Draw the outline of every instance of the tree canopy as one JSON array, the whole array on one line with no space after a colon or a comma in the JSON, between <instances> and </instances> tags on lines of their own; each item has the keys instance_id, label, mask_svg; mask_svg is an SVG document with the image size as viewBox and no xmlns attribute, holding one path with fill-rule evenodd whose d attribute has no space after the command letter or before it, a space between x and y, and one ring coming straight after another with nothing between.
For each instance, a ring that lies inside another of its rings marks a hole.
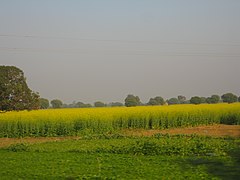
<instances>
[{"instance_id":1,"label":"tree canopy","mask_svg":"<svg viewBox=\"0 0 240 180\"><path fill-rule=\"evenodd\" d=\"M197 96L195 96L191 98L190 101L191 104L201 104L202 102L202 98Z\"/></svg>"},{"instance_id":2,"label":"tree canopy","mask_svg":"<svg viewBox=\"0 0 240 180\"><path fill-rule=\"evenodd\" d=\"M16 67L12 66L0 66L0 110L3 111L20 110L24 110L39 109L40 106L39 101L39 96L38 94L33 92L28 86L26 82L23 71Z\"/></svg>"},{"instance_id":3,"label":"tree canopy","mask_svg":"<svg viewBox=\"0 0 240 180\"><path fill-rule=\"evenodd\" d=\"M179 95L178 98L179 103L181 104L185 104L187 99L186 98L185 96L181 95Z\"/></svg>"},{"instance_id":4,"label":"tree canopy","mask_svg":"<svg viewBox=\"0 0 240 180\"><path fill-rule=\"evenodd\" d=\"M221 97L223 101L224 102L229 103L233 103L238 101L238 97L232 93L225 93L227 94L223 94Z\"/></svg>"},{"instance_id":5,"label":"tree canopy","mask_svg":"<svg viewBox=\"0 0 240 180\"><path fill-rule=\"evenodd\" d=\"M220 96L216 95L212 95L212 96L207 98L206 101L207 103L211 104L215 104L219 102L220 100Z\"/></svg>"},{"instance_id":6,"label":"tree canopy","mask_svg":"<svg viewBox=\"0 0 240 180\"><path fill-rule=\"evenodd\" d=\"M40 107L41 109L45 109L49 108L49 100L44 98L41 98L39 99L40 103Z\"/></svg>"},{"instance_id":7,"label":"tree canopy","mask_svg":"<svg viewBox=\"0 0 240 180\"><path fill-rule=\"evenodd\" d=\"M179 104L180 103L178 99L179 98L169 98L171 99L167 100L167 103L170 105Z\"/></svg>"},{"instance_id":8,"label":"tree canopy","mask_svg":"<svg viewBox=\"0 0 240 180\"><path fill-rule=\"evenodd\" d=\"M162 97L158 96L154 98L150 98L149 102L146 104L151 105L164 105L165 103L164 99Z\"/></svg>"},{"instance_id":9,"label":"tree canopy","mask_svg":"<svg viewBox=\"0 0 240 180\"><path fill-rule=\"evenodd\" d=\"M141 102L139 97L138 96L130 95L132 94L128 95L125 99L125 106L130 107L141 105Z\"/></svg>"},{"instance_id":10,"label":"tree canopy","mask_svg":"<svg viewBox=\"0 0 240 180\"><path fill-rule=\"evenodd\" d=\"M103 102L99 101L98 101L94 103L94 106L97 107L105 107L106 106Z\"/></svg>"},{"instance_id":11,"label":"tree canopy","mask_svg":"<svg viewBox=\"0 0 240 180\"><path fill-rule=\"evenodd\" d=\"M51 101L51 104L53 108L61 108L63 104L61 100L57 99L55 99Z\"/></svg>"}]
</instances>

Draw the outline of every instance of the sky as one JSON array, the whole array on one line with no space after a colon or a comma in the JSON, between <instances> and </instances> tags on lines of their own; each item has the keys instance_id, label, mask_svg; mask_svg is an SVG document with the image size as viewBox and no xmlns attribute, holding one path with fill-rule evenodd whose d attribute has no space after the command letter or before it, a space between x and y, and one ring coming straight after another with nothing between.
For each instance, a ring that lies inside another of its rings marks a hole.
<instances>
[{"instance_id":1,"label":"sky","mask_svg":"<svg viewBox=\"0 0 240 180\"><path fill-rule=\"evenodd\" d=\"M0 0L0 65L15 65L24 71L28 84L31 89L40 93L41 97L50 99L60 99L67 104L76 101L91 103L96 101L111 102L119 101L124 102L125 97L129 94L138 95L143 102L147 102L152 97L161 96L166 99L180 95L184 95L188 98L196 95L208 97L215 93L221 95L229 91L240 96L240 0L234 0L100 0L13 0Z\"/></svg>"}]
</instances>

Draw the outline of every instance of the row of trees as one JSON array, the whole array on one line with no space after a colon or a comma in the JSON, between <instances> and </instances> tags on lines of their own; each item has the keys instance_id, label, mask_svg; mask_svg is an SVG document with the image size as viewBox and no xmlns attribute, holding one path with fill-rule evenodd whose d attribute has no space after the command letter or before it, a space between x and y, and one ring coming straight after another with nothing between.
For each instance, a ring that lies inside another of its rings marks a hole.
<instances>
[{"instance_id":1,"label":"row of trees","mask_svg":"<svg viewBox=\"0 0 240 180\"><path fill-rule=\"evenodd\" d=\"M238 97L235 95L231 93L225 93L227 94L223 94L221 97L218 95L213 95L210 97L203 97L195 96L190 98L188 101L186 97L181 95L176 98L171 98L165 101L162 97L158 96L154 98L150 98L150 100L145 104L141 103L140 98L137 96L132 95L128 95L126 99L125 100L125 106L129 107L133 106L146 105L150 105L152 106L157 105L161 105L168 104L166 105L181 104L204 104L202 103L214 104L222 102L229 103L240 102L240 97Z\"/></svg>"},{"instance_id":2,"label":"row of trees","mask_svg":"<svg viewBox=\"0 0 240 180\"><path fill-rule=\"evenodd\" d=\"M0 66L0 111L23 110L28 109L26 110L38 109L40 108L45 109L49 108L51 102L51 108L81 108L92 107L92 104L86 104L82 102L74 102L68 105L67 104L63 104L61 100L55 99L49 103L48 99L40 98L39 94L32 91L28 86L26 82L23 71L16 67L12 66ZM185 96L179 96L176 98L171 98L165 101L162 97L158 96L153 98L150 98L148 103L145 104L141 102L139 96L129 95L125 98L125 106L130 107L134 106L147 105L152 105L150 106L169 104L167 105L178 104L194 104L209 103L213 104L215 103L224 102L231 103L239 101L240 103L240 98L235 95L231 93L225 93L221 97L217 95L213 95L207 98L203 97L194 96L188 101ZM123 106L124 104L120 102L115 102L107 104L100 101L94 102L94 107L103 107L108 106L112 107L119 106Z\"/></svg>"},{"instance_id":3,"label":"row of trees","mask_svg":"<svg viewBox=\"0 0 240 180\"><path fill-rule=\"evenodd\" d=\"M232 103L240 101L240 96L239 98L235 95L231 93L225 93L227 94L223 94L221 97L218 95L213 95L209 97L201 97L197 96L191 97L188 101L186 97L181 95L176 98L172 98L165 100L160 96L155 97L149 99L148 103L143 104L138 96L131 95L133 94L129 95L125 98L125 104L124 104L120 102L114 102L107 104L104 103L100 101L95 102L94 105L88 104L86 104L82 102L74 102L71 104L63 104L61 100L55 99L50 102L46 99L42 98L40 98L40 105L41 109L46 109L50 107L50 103L52 108L79 108L100 107L117 107L124 106L129 107L138 106L149 105L147 106L164 105L185 104L205 104L203 103L214 104L222 102L231 103Z\"/></svg>"},{"instance_id":4,"label":"row of trees","mask_svg":"<svg viewBox=\"0 0 240 180\"><path fill-rule=\"evenodd\" d=\"M107 104L104 103L100 101L95 102L93 106L91 104L87 103L88 104L81 102L74 102L70 104L63 104L63 102L61 100L57 99L55 99L49 102L49 100L44 98L40 98L40 108L43 109L48 109L50 106L51 103L51 108L82 108L99 107L117 107L124 106L123 103L118 102L114 102Z\"/></svg>"}]
</instances>

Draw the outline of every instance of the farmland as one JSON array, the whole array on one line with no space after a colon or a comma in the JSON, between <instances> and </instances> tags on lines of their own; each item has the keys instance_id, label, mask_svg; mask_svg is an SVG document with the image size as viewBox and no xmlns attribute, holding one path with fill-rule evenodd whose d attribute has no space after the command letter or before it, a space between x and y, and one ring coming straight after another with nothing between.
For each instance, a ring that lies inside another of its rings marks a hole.
<instances>
[{"instance_id":1,"label":"farmland","mask_svg":"<svg viewBox=\"0 0 240 180\"><path fill-rule=\"evenodd\" d=\"M190 127L202 125L217 124L240 124L240 103L233 103L235 104L197 105L176 105L170 106L134 107L128 108L124 107L116 108L97 108L75 109L55 109L32 111L11 112L1 113L0 116L0 137L26 137L30 136L34 137L39 136L75 136L87 134L110 133L125 129L165 129L183 127Z\"/></svg>"},{"instance_id":2,"label":"farmland","mask_svg":"<svg viewBox=\"0 0 240 180\"><path fill-rule=\"evenodd\" d=\"M240 165L239 157L240 151L239 127L240 121L240 103L235 104L197 105L176 105L170 106L105 108L69 109L53 109L33 111L8 112L0 114L0 141L6 141L0 148L0 178L5 179L161 179L165 178L174 179L237 179L240 175L239 171ZM211 127L224 129L232 127L236 133L231 137L225 133L213 135L200 133L196 134L196 129L211 131Z\"/></svg>"},{"instance_id":3,"label":"farmland","mask_svg":"<svg viewBox=\"0 0 240 180\"><path fill-rule=\"evenodd\" d=\"M196 179L209 179L213 178L228 179L237 179L239 176L239 148L240 140L233 138L215 138L192 135L165 135L159 134L149 137L128 137L115 134L116 135L87 136L80 139L76 139L52 142L28 144L24 143L14 144L0 149L0 162L1 172L0 174L2 179L94 179L156 179L160 178L181 179L185 178Z\"/></svg>"}]
</instances>

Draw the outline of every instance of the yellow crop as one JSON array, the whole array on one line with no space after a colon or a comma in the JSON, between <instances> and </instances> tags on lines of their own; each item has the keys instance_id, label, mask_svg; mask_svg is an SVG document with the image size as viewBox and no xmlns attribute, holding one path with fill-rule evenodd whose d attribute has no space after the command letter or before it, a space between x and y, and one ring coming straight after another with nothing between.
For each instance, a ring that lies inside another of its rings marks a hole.
<instances>
[{"instance_id":1,"label":"yellow crop","mask_svg":"<svg viewBox=\"0 0 240 180\"><path fill-rule=\"evenodd\" d=\"M37 110L33 111L10 112L0 113L0 137L12 137L35 136L57 136L76 135L88 132L92 132L96 133L107 132L127 128L161 129L176 127L181 127L202 125L206 125L215 123L234 124L240 124L240 103L228 104L220 103L222 104L183 105L161 106L148 106L134 107L126 108L128 107L106 108L60 109Z\"/></svg>"}]
</instances>

